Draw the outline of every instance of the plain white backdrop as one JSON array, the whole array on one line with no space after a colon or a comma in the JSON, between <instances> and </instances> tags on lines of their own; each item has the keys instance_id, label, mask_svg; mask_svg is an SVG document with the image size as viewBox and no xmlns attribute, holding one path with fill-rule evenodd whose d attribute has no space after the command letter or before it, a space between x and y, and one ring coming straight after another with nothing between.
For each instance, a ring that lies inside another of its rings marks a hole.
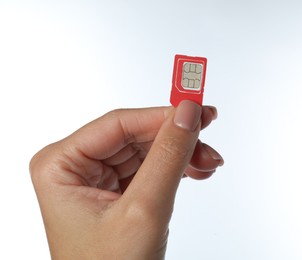
<instances>
[{"instance_id":1,"label":"plain white backdrop","mask_svg":"<svg viewBox=\"0 0 302 260\"><path fill-rule=\"evenodd\" d=\"M84 124L114 108L143 107L169 105L173 61L175 53L208 57L208 71L205 90L204 103L216 105L219 111L219 118L199 136L202 140L216 148L225 157L225 165L210 179L200 182L187 179L182 182L178 192L171 228L167 259L195 259L218 260L222 259L295 260L302 259L302 173L301 169L302 97L302 2L297 0L268 0L240 1L206 0L100 1L0 0L0 114L1 118L0 139L1 177L0 200L1 209L0 222L0 259L49 259L48 247L38 205L31 183L28 171L28 164L32 155L44 146L66 136Z\"/></svg>"}]
</instances>

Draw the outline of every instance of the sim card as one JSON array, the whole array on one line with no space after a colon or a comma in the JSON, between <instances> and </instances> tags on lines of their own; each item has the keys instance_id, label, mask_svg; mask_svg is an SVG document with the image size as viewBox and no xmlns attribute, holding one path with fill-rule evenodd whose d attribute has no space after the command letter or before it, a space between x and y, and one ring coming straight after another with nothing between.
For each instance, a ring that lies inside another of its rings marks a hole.
<instances>
[{"instance_id":1,"label":"sim card","mask_svg":"<svg viewBox=\"0 0 302 260\"><path fill-rule=\"evenodd\" d=\"M183 100L190 100L202 105L204 86L206 73L207 59L203 57L194 57L182 55L175 55L173 74L172 81L172 87L170 99L170 103L175 107Z\"/></svg>"}]
</instances>

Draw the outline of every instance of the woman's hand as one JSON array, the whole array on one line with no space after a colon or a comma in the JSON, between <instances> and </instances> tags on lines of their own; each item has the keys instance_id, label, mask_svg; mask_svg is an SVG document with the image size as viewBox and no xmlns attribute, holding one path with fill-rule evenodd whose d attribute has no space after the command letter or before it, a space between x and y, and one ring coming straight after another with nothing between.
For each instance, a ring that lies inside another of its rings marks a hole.
<instances>
[{"instance_id":1,"label":"woman's hand","mask_svg":"<svg viewBox=\"0 0 302 260\"><path fill-rule=\"evenodd\" d=\"M223 164L221 156L209 146L201 143L198 139L199 131L209 125L217 115L216 108L204 106L201 114L201 107L190 101L184 101L176 108L168 107L122 110L113 111L86 125L68 137L43 149L34 156L30 165L31 174L43 217L51 254L53 259L132 259L164 259L168 234L168 227L173 209L175 194L181 179L184 175L197 179L210 177L217 167Z\"/></svg>"}]
</instances>

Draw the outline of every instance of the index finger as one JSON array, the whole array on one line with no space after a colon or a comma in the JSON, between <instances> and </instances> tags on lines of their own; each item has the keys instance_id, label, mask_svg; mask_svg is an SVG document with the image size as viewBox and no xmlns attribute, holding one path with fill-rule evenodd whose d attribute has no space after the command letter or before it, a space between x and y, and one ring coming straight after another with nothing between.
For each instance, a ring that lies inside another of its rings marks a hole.
<instances>
[{"instance_id":1,"label":"index finger","mask_svg":"<svg viewBox=\"0 0 302 260\"><path fill-rule=\"evenodd\" d=\"M99 160L105 159L113 155L132 142L146 142L154 140L160 127L172 108L170 107L157 107L153 108L133 109L122 109L114 110L95 120L82 127L68 138L73 147L89 158Z\"/></svg>"}]
</instances>

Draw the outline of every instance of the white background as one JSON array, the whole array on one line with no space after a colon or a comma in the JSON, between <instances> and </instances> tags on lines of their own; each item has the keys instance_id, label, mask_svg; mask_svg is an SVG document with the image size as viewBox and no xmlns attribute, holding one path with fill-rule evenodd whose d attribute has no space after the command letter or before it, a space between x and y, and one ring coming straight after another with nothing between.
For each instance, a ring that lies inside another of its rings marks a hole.
<instances>
[{"instance_id":1,"label":"white background","mask_svg":"<svg viewBox=\"0 0 302 260\"><path fill-rule=\"evenodd\" d=\"M0 259L49 259L48 248L38 206L28 173L28 162L33 154L48 143L61 139L89 121L115 108L169 105L173 61L175 53L208 57L208 67L204 103L216 105L219 110L219 118L199 137L221 152L225 159L225 165L209 180L198 182L187 179L183 181L178 193L171 229L167 259L205 259L209 260L232 259L254 259L295 260L302 259L302 181L301 160L302 107L301 103L302 69L302 1L270 0L238 1L210 0L96 1L0 0L0 143L1 177L0 200L1 209L0 222Z\"/></svg>"}]
</instances>

